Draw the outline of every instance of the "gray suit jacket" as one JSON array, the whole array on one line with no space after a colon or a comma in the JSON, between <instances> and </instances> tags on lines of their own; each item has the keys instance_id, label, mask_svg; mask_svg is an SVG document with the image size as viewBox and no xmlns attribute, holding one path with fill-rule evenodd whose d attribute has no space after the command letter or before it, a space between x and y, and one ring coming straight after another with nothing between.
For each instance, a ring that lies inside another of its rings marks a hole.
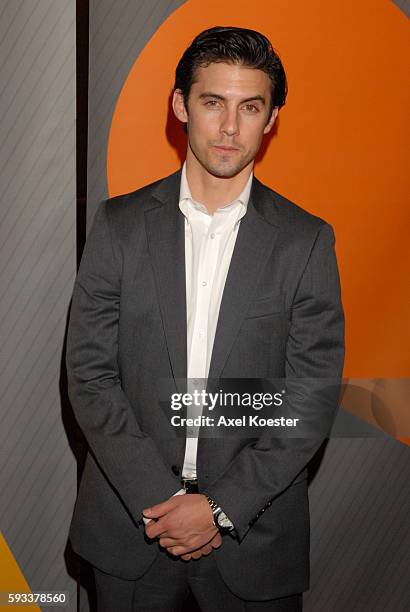
<instances>
[{"instance_id":1,"label":"gray suit jacket","mask_svg":"<svg viewBox=\"0 0 410 612\"><path fill-rule=\"evenodd\" d=\"M184 218L178 207L180 172L126 195L110 199L100 205L86 244L74 290L68 336L67 361L70 399L77 419L90 446L70 529L73 548L98 568L117 576L130 579L139 578L156 558L159 543L147 540L140 520L142 509L167 499L179 489L186 439L177 435L159 395L159 379L186 379L186 302L184 245ZM332 227L263 185L254 177L247 213L242 219L223 295L209 373L209 378L285 378L289 380L341 379L344 353L344 322ZM235 594L245 599L270 599L306 590L309 584L309 520L306 467L323 440L323 436L296 438L274 438L263 430L253 438L233 437L224 440L199 436L197 463L199 489L215 499L234 523L238 537L223 536L223 545L213 552L224 581ZM339 400L335 392L319 411L314 411L308 388L288 394L293 413L310 418L313 423L333 413Z\"/></svg>"}]
</instances>

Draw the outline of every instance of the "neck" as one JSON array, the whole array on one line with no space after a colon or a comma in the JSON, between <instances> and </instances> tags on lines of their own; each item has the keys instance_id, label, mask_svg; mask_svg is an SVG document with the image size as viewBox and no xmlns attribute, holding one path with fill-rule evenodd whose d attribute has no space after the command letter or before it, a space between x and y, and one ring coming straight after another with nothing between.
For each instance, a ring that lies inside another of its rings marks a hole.
<instances>
[{"instance_id":1,"label":"neck","mask_svg":"<svg viewBox=\"0 0 410 612\"><path fill-rule=\"evenodd\" d=\"M211 174L201 165L188 147L186 162L186 171L187 179L192 196L194 200L199 202L207 208L208 212L213 213L218 208L228 204L237 198L241 193L245 187L253 168L253 160L235 176L225 178L217 177Z\"/></svg>"}]
</instances>

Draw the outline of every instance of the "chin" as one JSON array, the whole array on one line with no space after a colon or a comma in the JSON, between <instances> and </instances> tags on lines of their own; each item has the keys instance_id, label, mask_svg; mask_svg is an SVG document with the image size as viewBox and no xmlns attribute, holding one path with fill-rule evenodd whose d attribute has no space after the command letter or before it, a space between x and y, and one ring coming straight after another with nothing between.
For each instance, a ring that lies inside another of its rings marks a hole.
<instances>
[{"instance_id":1,"label":"chin","mask_svg":"<svg viewBox=\"0 0 410 612\"><path fill-rule=\"evenodd\" d=\"M207 171L214 176L220 178L231 178L235 176L241 172L245 168L247 164L235 164L234 166L227 164L226 165L220 164L217 165L211 164L204 166Z\"/></svg>"},{"instance_id":2,"label":"chin","mask_svg":"<svg viewBox=\"0 0 410 612\"><path fill-rule=\"evenodd\" d=\"M208 170L209 173L218 178L232 178L237 175L240 171L230 171L228 169L224 170Z\"/></svg>"}]
</instances>

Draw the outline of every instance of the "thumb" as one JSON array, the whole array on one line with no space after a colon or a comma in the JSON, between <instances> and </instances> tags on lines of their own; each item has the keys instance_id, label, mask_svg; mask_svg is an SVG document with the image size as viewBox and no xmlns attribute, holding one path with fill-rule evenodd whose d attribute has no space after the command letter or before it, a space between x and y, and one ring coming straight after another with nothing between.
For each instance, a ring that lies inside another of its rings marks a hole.
<instances>
[{"instance_id":1,"label":"thumb","mask_svg":"<svg viewBox=\"0 0 410 612\"><path fill-rule=\"evenodd\" d=\"M158 518L164 515L169 512L172 507L169 500L160 503L153 506L147 508L142 511L143 515L148 518Z\"/></svg>"}]
</instances>

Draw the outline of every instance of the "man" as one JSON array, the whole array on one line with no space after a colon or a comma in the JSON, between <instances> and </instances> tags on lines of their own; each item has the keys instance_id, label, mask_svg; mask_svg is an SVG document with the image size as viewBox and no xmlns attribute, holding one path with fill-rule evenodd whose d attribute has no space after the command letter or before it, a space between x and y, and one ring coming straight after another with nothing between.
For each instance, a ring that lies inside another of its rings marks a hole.
<instances>
[{"instance_id":1,"label":"man","mask_svg":"<svg viewBox=\"0 0 410 612\"><path fill-rule=\"evenodd\" d=\"M202 610L300 610L309 578L309 525L306 466L323 441L323 436L280 437L264 429L248 438L239 435L225 438L193 434L190 428L182 438L171 424L168 404L164 406L161 381L172 380L174 392L197 388L197 380L287 379L288 406L293 414L316 425L335 411L337 395L317 411L308 380L341 379L343 360L343 317L332 227L260 183L253 175L254 160L264 136L271 131L286 96L286 77L280 60L264 35L245 28L217 27L198 34L177 66L173 108L176 117L184 124L188 138L187 155L182 170L130 194L110 199L100 205L87 241L73 295L67 354L70 399L90 447L70 530L73 548L94 566L100 610L179 610L191 589Z\"/></svg>"}]
</instances>

